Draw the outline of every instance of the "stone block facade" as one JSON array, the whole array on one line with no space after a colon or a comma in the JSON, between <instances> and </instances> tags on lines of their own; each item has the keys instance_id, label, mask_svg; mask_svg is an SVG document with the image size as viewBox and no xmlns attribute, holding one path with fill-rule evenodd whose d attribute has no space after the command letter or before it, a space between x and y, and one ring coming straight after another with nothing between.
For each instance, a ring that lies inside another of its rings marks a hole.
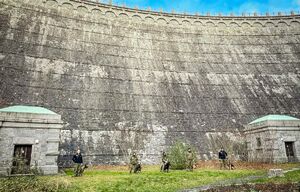
<instances>
[{"instance_id":1,"label":"stone block facade","mask_svg":"<svg viewBox=\"0 0 300 192\"><path fill-rule=\"evenodd\" d=\"M42 174L58 174L57 158L59 153L58 150L60 138L60 131L63 126L60 115L46 114L21 113L11 112L0 112L0 175L7 175L12 173L13 162L16 155L16 149L19 147L24 147L30 148L29 157L31 169L36 168L42 172Z\"/></svg>"},{"instance_id":2,"label":"stone block facade","mask_svg":"<svg viewBox=\"0 0 300 192\"><path fill-rule=\"evenodd\" d=\"M274 121L265 121L252 124L249 124L245 130L245 132L247 143L248 157L249 161L256 162L270 162L279 163L300 161L300 120L292 120L278 121L272 120Z\"/></svg>"}]
</instances>

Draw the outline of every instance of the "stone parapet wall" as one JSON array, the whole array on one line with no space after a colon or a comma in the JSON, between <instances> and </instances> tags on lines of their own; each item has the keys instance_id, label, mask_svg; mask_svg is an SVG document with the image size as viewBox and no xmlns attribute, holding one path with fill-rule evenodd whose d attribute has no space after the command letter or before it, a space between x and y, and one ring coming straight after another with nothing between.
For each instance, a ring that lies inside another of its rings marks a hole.
<instances>
[{"instance_id":1,"label":"stone parapet wall","mask_svg":"<svg viewBox=\"0 0 300 192\"><path fill-rule=\"evenodd\" d=\"M265 16L256 16L258 15L248 16L206 16L183 14L168 13L143 10L129 8L110 5L83 0L36 0L32 1L28 0L24 0L23 3L31 5L38 5L50 9L54 9L63 14L74 18L74 14L82 14L81 19L97 19L97 17L104 17L106 19L114 19L119 18L127 21L138 22L144 22L145 24L172 25L176 27L176 25L181 26L185 28L193 26L224 27L242 27L240 26L249 27L284 27L299 23L296 19L300 16L292 12L291 15ZM2 0L2 2L9 2L9 0ZM17 0L15 6L19 6Z\"/></svg>"},{"instance_id":2,"label":"stone parapet wall","mask_svg":"<svg viewBox=\"0 0 300 192\"><path fill-rule=\"evenodd\" d=\"M63 159L68 159L79 144L88 162L111 163L127 162L127 154L134 149L143 157L146 163L159 162L160 151L167 148L178 139L194 145L197 149L201 158L210 154L210 148L207 133L234 133L238 138L244 125L257 117L266 114L280 113L289 114L299 117L300 49L300 15L260 17L220 17L171 14L137 10L83 1L9 0L0 0L0 24L0 106L19 104L42 105L61 114L64 121L68 123L62 132L60 149Z\"/></svg>"}]
</instances>

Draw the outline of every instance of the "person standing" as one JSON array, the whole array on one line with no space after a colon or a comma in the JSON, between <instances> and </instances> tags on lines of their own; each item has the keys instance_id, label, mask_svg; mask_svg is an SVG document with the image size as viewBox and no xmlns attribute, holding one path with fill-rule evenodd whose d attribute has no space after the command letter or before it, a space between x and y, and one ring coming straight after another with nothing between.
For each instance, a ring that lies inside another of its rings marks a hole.
<instances>
[{"instance_id":1,"label":"person standing","mask_svg":"<svg viewBox=\"0 0 300 192\"><path fill-rule=\"evenodd\" d=\"M76 153L73 157L72 160L75 164L74 169L74 173L76 177L79 176L80 172L81 166L83 163L82 154L81 156L80 149L78 149Z\"/></svg>"},{"instance_id":2,"label":"person standing","mask_svg":"<svg viewBox=\"0 0 300 192\"><path fill-rule=\"evenodd\" d=\"M220 169L224 169L222 168L226 169L226 163L227 155L226 151L222 148L221 149L219 152L219 157L220 165Z\"/></svg>"},{"instance_id":3,"label":"person standing","mask_svg":"<svg viewBox=\"0 0 300 192\"><path fill-rule=\"evenodd\" d=\"M135 174L135 169L138 163L138 158L135 152L134 151L130 158L130 173L132 173L132 170Z\"/></svg>"},{"instance_id":4,"label":"person standing","mask_svg":"<svg viewBox=\"0 0 300 192\"><path fill-rule=\"evenodd\" d=\"M193 171L193 154L191 148L188 148L187 155L187 168L189 171Z\"/></svg>"}]
</instances>

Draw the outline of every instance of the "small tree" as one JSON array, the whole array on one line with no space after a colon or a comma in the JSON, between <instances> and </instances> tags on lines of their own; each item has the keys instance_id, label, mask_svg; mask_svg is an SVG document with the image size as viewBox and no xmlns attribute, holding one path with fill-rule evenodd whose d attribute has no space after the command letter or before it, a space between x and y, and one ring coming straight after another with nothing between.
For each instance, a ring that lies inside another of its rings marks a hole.
<instances>
[{"instance_id":1,"label":"small tree","mask_svg":"<svg viewBox=\"0 0 300 192\"><path fill-rule=\"evenodd\" d=\"M195 164L196 160L196 156L195 149L191 146L184 143L180 141L176 141L176 143L168 150L168 154L169 160L171 164L171 169L179 170L186 169L187 165L187 152L188 148L191 148L193 156L193 160Z\"/></svg>"}]
</instances>

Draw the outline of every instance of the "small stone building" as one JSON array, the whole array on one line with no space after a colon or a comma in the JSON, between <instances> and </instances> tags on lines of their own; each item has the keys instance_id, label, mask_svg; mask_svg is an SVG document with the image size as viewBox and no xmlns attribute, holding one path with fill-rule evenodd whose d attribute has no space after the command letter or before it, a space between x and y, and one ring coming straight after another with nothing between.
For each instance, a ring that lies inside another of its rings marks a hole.
<instances>
[{"instance_id":1,"label":"small stone building","mask_svg":"<svg viewBox=\"0 0 300 192\"><path fill-rule=\"evenodd\" d=\"M247 144L248 156L248 160L254 162L291 162L300 161L300 120L296 118L284 115L267 115L249 123L246 127L245 132Z\"/></svg>"},{"instance_id":2,"label":"small stone building","mask_svg":"<svg viewBox=\"0 0 300 192\"><path fill-rule=\"evenodd\" d=\"M63 126L63 122L61 120L61 116L47 109L41 107L25 106L13 106L1 109L0 110L0 175L23 174L31 173L33 169L41 171L44 174L56 174L58 171L57 161L60 131Z\"/></svg>"}]
</instances>

